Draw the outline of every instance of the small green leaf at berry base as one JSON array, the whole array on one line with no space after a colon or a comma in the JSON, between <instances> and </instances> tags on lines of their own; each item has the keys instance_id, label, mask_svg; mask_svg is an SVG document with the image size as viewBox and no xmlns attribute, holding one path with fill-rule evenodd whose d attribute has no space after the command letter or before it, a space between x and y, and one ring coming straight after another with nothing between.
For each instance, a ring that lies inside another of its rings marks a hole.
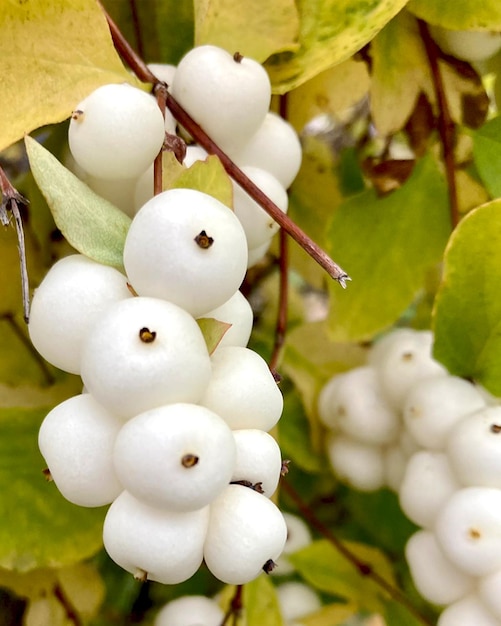
<instances>
[{"instance_id":1,"label":"small green leaf at berry base","mask_svg":"<svg viewBox=\"0 0 501 626\"><path fill-rule=\"evenodd\" d=\"M201 330L207 345L207 347L209 354L213 353L219 344L225 334L231 326L231 324L217 320L213 318L200 318L196 320Z\"/></svg>"},{"instance_id":2,"label":"small green leaf at berry base","mask_svg":"<svg viewBox=\"0 0 501 626\"><path fill-rule=\"evenodd\" d=\"M229 207L233 207L233 192L231 180L225 170L217 156L211 155L206 158L205 161L197 161L189 168L182 171L178 177L172 183L172 188L188 188L200 191L210 195Z\"/></svg>"},{"instance_id":3,"label":"small green leaf at berry base","mask_svg":"<svg viewBox=\"0 0 501 626\"><path fill-rule=\"evenodd\" d=\"M33 138L26 136L25 142L31 169L36 182L47 202L57 225L68 242L80 253L102 264L122 268L124 243L131 221L129 217L109 202L99 196L67 169L47 150Z\"/></svg>"}]
</instances>

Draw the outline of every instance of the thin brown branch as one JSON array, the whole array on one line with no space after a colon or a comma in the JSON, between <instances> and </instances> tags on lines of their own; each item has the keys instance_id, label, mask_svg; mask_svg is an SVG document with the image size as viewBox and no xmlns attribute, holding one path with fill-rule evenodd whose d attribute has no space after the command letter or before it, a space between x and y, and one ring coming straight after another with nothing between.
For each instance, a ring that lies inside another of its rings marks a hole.
<instances>
[{"instance_id":1,"label":"thin brown branch","mask_svg":"<svg viewBox=\"0 0 501 626\"><path fill-rule=\"evenodd\" d=\"M244 585L237 585L234 594L227 611L220 626L226 626L229 622L230 618L233 617L233 626L236 626L238 620L243 610L244 605L243 602L243 593Z\"/></svg>"},{"instance_id":2,"label":"thin brown branch","mask_svg":"<svg viewBox=\"0 0 501 626\"><path fill-rule=\"evenodd\" d=\"M190 134L208 153L217 155L229 175L319 264L324 270L344 288L346 287L346 281L351 280L347 273L329 257L326 252L298 227L293 220L281 211L279 207L268 198L212 140L175 99L168 91L166 97L166 105L178 121ZM157 84L161 82L153 74L142 59L137 55L103 7L103 11L107 19L115 46L120 55L141 81Z\"/></svg>"},{"instance_id":3,"label":"thin brown branch","mask_svg":"<svg viewBox=\"0 0 501 626\"><path fill-rule=\"evenodd\" d=\"M59 583L54 587L54 595L61 605L65 611L67 619L75 626L83 626L83 622L75 607L72 604Z\"/></svg>"},{"instance_id":4,"label":"thin brown branch","mask_svg":"<svg viewBox=\"0 0 501 626\"><path fill-rule=\"evenodd\" d=\"M321 535L328 540L338 553L344 557L358 572L361 576L369 578L392 598L396 602L401 605L421 623L425 626L434 626L408 599L402 591L393 585L375 571L371 565L359 559L341 540L336 537L330 529L319 520L312 509L305 503L297 492L287 480L281 480L281 486L284 490L294 502L303 516L314 529Z\"/></svg>"},{"instance_id":5,"label":"thin brown branch","mask_svg":"<svg viewBox=\"0 0 501 626\"><path fill-rule=\"evenodd\" d=\"M431 72L438 109L438 116L437 121L439 134L442 146L442 154L445 167L449 198L451 224L454 229L459 222L459 209L454 150L455 146L455 126L452 119L446 95L439 63L439 48L432 38L427 24L423 20L417 19L419 30L423 42Z\"/></svg>"},{"instance_id":6,"label":"thin brown branch","mask_svg":"<svg viewBox=\"0 0 501 626\"><path fill-rule=\"evenodd\" d=\"M162 192L163 188L162 179L162 157L163 151L160 151L156 157L154 163L154 195L157 195ZM166 106L166 96L167 90L166 85L160 84L156 86L155 93L158 106L165 120Z\"/></svg>"}]
</instances>

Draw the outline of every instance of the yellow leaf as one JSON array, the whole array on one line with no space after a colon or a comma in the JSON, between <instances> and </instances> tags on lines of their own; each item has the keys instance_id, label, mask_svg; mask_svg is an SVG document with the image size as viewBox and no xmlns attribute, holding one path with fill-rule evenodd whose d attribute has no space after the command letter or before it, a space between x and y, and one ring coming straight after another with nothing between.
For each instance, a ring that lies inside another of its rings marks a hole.
<instances>
[{"instance_id":1,"label":"yellow leaf","mask_svg":"<svg viewBox=\"0 0 501 626\"><path fill-rule=\"evenodd\" d=\"M133 77L126 71L113 47L108 27L102 11L95 0L31 0L27 2L16 2L7 0L0 3L0 87L2 95L2 106L0 112L0 151L40 126L62 121L69 116L78 102L99 86L106 83L134 82Z\"/></svg>"},{"instance_id":2,"label":"yellow leaf","mask_svg":"<svg viewBox=\"0 0 501 626\"><path fill-rule=\"evenodd\" d=\"M172 182L171 186L175 188L188 188L197 190L210 195L217 199L228 207L232 207L233 203L233 190L230 178L224 169L218 157L213 155L208 157L205 161L196 161L190 168L180 171L180 175Z\"/></svg>"},{"instance_id":3,"label":"yellow leaf","mask_svg":"<svg viewBox=\"0 0 501 626\"><path fill-rule=\"evenodd\" d=\"M236 7L234 0L195 0L195 45L210 44L220 46L232 54L237 51L260 62L264 61L273 54L287 50L292 51L298 48L297 38L299 27L298 13L293 0L257 0L241 3Z\"/></svg>"},{"instance_id":4,"label":"yellow leaf","mask_svg":"<svg viewBox=\"0 0 501 626\"><path fill-rule=\"evenodd\" d=\"M498 0L410 0L408 7L415 15L434 25L439 25L450 29L501 30L501 5Z\"/></svg>"},{"instance_id":5,"label":"yellow leaf","mask_svg":"<svg viewBox=\"0 0 501 626\"><path fill-rule=\"evenodd\" d=\"M358 613L358 609L355 605L351 604L334 603L324 607L318 611L308 616L300 619L302 626L332 626L334 625L343 624Z\"/></svg>"}]
</instances>

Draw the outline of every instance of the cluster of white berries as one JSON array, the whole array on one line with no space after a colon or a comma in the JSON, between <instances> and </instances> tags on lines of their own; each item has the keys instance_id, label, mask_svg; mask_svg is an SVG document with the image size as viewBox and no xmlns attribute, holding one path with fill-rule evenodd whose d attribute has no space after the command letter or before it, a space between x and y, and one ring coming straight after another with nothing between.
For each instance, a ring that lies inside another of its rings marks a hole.
<instances>
[{"instance_id":1,"label":"cluster of white berries","mask_svg":"<svg viewBox=\"0 0 501 626\"><path fill-rule=\"evenodd\" d=\"M195 48L186 54L177 66L151 65L152 72L169 85L169 91L215 142L270 199L285 213L288 208L287 189L297 174L301 161L301 145L293 127L278 115L270 111L271 87L267 73L258 62L237 54L233 56L219 47L207 45ZM102 86L77 105L70 124L69 141L71 152L77 165L77 173L96 192L132 216L153 194L153 161L163 144L165 134L187 136L183 128L176 129L176 122L167 109L164 120L152 96L126 84ZM258 262L267 252L278 225L238 184L233 183L233 208L244 229L247 241L249 266ZM183 164L188 167L198 160L204 160L208 154L199 146L191 143L187 148Z\"/></svg>"},{"instance_id":2,"label":"cluster of white berries","mask_svg":"<svg viewBox=\"0 0 501 626\"><path fill-rule=\"evenodd\" d=\"M67 500L86 507L111 504L104 523L104 546L113 560L138 577L174 585L191 577L203 561L217 578L229 584L243 584L272 569L286 542L287 528L281 512L269 498L276 489L282 469L280 449L268 431L279 421L284 399L264 359L246 347L252 327L252 309L239 290L253 251L268 241L277 226L241 189L235 186L235 212L205 192L175 188L148 199L135 214L126 238L123 259L125 274L80 255L67 256L52 267L33 296L29 328L31 341L43 357L58 368L82 376L84 392L58 405L44 418L38 441L51 477ZM268 113L271 89L266 73L258 63L207 45L189 52L176 70L172 89L178 99L219 145L248 167L250 177L268 194L267 177L280 189L283 211L288 207L285 189L299 169L301 153L297 137L287 123ZM164 142L165 129L174 133L175 125L168 115L165 121L151 96L128 85L108 85L98 89L76 107L69 129L70 150L86 181L97 189L130 189L149 167ZM197 320L211 317L230 326L211 355ZM272 128L295 140L277 148ZM277 164L280 151L289 158L289 165Z\"/></svg>"},{"instance_id":3,"label":"cluster of white berries","mask_svg":"<svg viewBox=\"0 0 501 626\"><path fill-rule=\"evenodd\" d=\"M438 626L501 626L501 406L480 387L468 381L449 374L431 355L433 336L427 331L398 330L386 336L372 348L366 365L335 377L323 388L319 403L319 416L330 429L328 452L335 473L356 488L371 490L387 485L398 493L401 508L409 519L421 527L410 539L406 547L406 555L414 582L421 595L431 603L446 607L439 617Z\"/></svg>"}]
</instances>

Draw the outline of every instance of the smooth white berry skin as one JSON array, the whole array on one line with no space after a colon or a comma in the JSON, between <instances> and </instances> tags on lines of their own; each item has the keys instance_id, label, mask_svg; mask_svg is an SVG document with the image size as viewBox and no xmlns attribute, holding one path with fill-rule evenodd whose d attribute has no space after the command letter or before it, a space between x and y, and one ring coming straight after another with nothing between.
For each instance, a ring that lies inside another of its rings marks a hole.
<instances>
[{"instance_id":1,"label":"smooth white berry skin","mask_svg":"<svg viewBox=\"0 0 501 626\"><path fill-rule=\"evenodd\" d=\"M234 210L244 229L249 249L254 249L266 243L280 228L278 223L253 199L236 182L232 181ZM283 213L287 213L288 205L288 197L284 187L272 174L261 168L250 166L244 166L240 169L255 184L280 208Z\"/></svg>"},{"instance_id":2,"label":"smooth white berry skin","mask_svg":"<svg viewBox=\"0 0 501 626\"><path fill-rule=\"evenodd\" d=\"M271 497L277 488L281 473L282 465L281 451L275 439L264 431L256 429L246 429L242 430L234 430L233 434L236 448L236 458L230 482L247 481L254 485L261 482L261 488L265 496Z\"/></svg>"},{"instance_id":3,"label":"smooth white berry skin","mask_svg":"<svg viewBox=\"0 0 501 626\"><path fill-rule=\"evenodd\" d=\"M438 619L437 626L499 626L499 622L492 613L490 613L476 593L472 593L448 606L441 614Z\"/></svg>"},{"instance_id":4,"label":"smooth white berry skin","mask_svg":"<svg viewBox=\"0 0 501 626\"><path fill-rule=\"evenodd\" d=\"M430 30L434 39L441 49L446 53L468 62L474 62L486 60L496 54L501 47L501 33L497 32L478 31L468 30L454 30L448 29L438 26L431 26Z\"/></svg>"},{"instance_id":5,"label":"smooth white berry skin","mask_svg":"<svg viewBox=\"0 0 501 626\"><path fill-rule=\"evenodd\" d=\"M81 369L82 343L93 323L112 304L132 297L127 287L126 277L114 268L100 264L82 255L72 255L55 262L33 295L28 329L31 341L39 353L50 363L61 369L74 374L79 374Z\"/></svg>"},{"instance_id":6,"label":"smooth white berry skin","mask_svg":"<svg viewBox=\"0 0 501 626\"><path fill-rule=\"evenodd\" d=\"M220 626L224 618L224 613L215 600L201 595L195 595L193 596L183 596L169 602L158 613L154 621L154 626Z\"/></svg>"},{"instance_id":7,"label":"smooth white berry skin","mask_svg":"<svg viewBox=\"0 0 501 626\"><path fill-rule=\"evenodd\" d=\"M227 301L220 306L206 313L204 317L209 318L213 318L219 321L231 324L231 326L225 333L218 345L216 349L229 346L235 346L246 347L252 331L253 321L253 312L250 303L241 292L237 290Z\"/></svg>"},{"instance_id":8,"label":"smooth white berry skin","mask_svg":"<svg viewBox=\"0 0 501 626\"><path fill-rule=\"evenodd\" d=\"M94 176L88 175L85 180L86 184L98 195L107 200L130 217L133 217L135 213L134 195L138 179L136 178L118 180L112 179L105 179Z\"/></svg>"},{"instance_id":9,"label":"smooth white berry skin","mask_svg":"<svg viewBox=\"0 0 501 626\"><path fill-rule=\"evenodd\" d=\"M113 464L113 447L122 423L96 402L90 394L83 394L71 398L59 404L48 413L41 425L38 440L40 450L50 470L51 476L62 495L71 502L80 506L95 507L106 505L113 501L123 489L116 474Z\"/></svg>"},{"instance_id":10,"label":"smooth white berry skin","mask_svg":"<svg viewBox=\"0 0 501 626\"><path fill-rule=\"evenodd\" d=\"M210 519L204 549L204 559L209 570L220 580L228 584L244 584L256 578L261 572L263 567L270 559L276 561L281 553L286 542L287 528L282 514L272 501L250 488L239 485L229 485L210 505Z\"/></svg>"},{"instance_id":11,"label":"smooth white berry skin","mask_svg":"<svg viewBox=\"0 0 501 626\"><path fill-rule=\"evenodd\" d=\"M109 556L120 566L138 577L144 572L148 579L165 584L177 584L190 578L200 566L203 556L203 546L208 526L209 516L209 507L189 512L176 512L154 508L138 500L124 490L111 505L106 516L103 529L104 546Z\"/></svg>"},{"instance_id":12,"label":"smooth white berry skin","mask_svg":"<svg viewBox=\"0 0 501 626\"><path fill-rule=\"evenodd\" d=\"M118 179L126 179L140 176L153 161L161 149L164 139L164 119L156 102L149 94L127 84L110 84L99 87L75 107L76 112L70 122L68 137L70 149L77 163L90 174L99 178Z\"/></svg>"},{"instance_id":13,"label":"smooth white berry skin","mask_svg":"<svg viewBox=\"0 0 501 626\"><path fill-rule=\"evenodd\" d=\"M271 97L271 86L267 73L261 65L252 59L244 58L237 62L232 55L220 48L209 44L191 49L179 62L172 86L172 94L178 101L220 147L226 151L234 151L247 142L262 124L268 111Z\"/></svg>"},{"instance_id":14,"label":"smooth white berry skin","mask_svg":"<svg viewBox=\"0 0 501 626\"><path fill-rule=\"evenodd\" d=\"M468 487L458 491L450 497L438 515L435 525L435 531L437 540L445 555L459 568L466 573L475 576L482 576L487 575L501 568L501 490L484 487Z\"/></svg>"},{"instance_id":15,"label":"smooth white berry skin","mask_svg":"<svg viewBox=\"0 0 501 626\"><path fill-rule=\"evenodd\" d=\"M287 539L282 553L276 562L278 566L270 573L277 576L286 575L293 573L295 568L288 559L288 555L292 554L309 545L312 541L312 536L309 528L302 518L290 513L282 512L287 526Z\"/></svg>"},{"instance_id":16,"label":"smooth white berry skin","mask_svg":"<svg viewBox=\"0 0 501 626\"><path fill-rule=\"evenodd\" d=\"M464 418L455 426L448 439L446 449L451 465L459 479L464 486L480 486L501 488L501 406L485 408Z\"/></svg>"},{"instance_id":17,"label":"smooth white berry skin","mask_svg":"<svg viewBox=\"0 0 501 626\"><path fill-rule=\"evenodd\" d=\"M402 482L399 489L399 500L401 508L407 517L416 524L429 529L433 527L438 515L449 498L460 488L460 484L453 472L447 457L444 453L426 450L422 450L411 456L407 464Z\"/></svg>"},{"instance_id":18,"label":"smooth white berry skin","mask_svg":"<svg viewBox=\"0 0 501 626\"><path fill-rule=\"evenodd\" d=\"M359 442L348 436L329 433L327 437L327 455L335 475L343 482L358 490L368 492L378 490L384 486L384 465L382 448Z\"/></svg>"},{"instance_id":19,"label":"smooth white berry skin","mask_svg":"<svg viewBox=\"0 0 501 626\"><path fill-rule=\"evenodd\" d=\"M410 390L405 400L403 412L404 422L408 431L419 445L430 450L444 450L448 436L463 417L484 407L485 401L475 386L463 379L453 376L441 376L418 381Z\"/></svg>"},{"instance_id":20,"label":"smooth white berry skin","mask_svg":"<svg viewBox=\"0 0 501 626\"><path fill-rule=\"evenodd\" d=\"M310 587L303 583L292 581L278 585L276 590L282 616L286 623L290 623L291 621L300 619L320 609L322 605L319 595Z\"/></svg>"},{"instance_id":21,"label":"smooth white berry skin","mask_svg":"<svg viewBox=\"0 0 501 626\"><path fill-rule=\"evenodd\" d=\"M302 158L302 150L298 135L292 125L274 112L268 112L261 126L245 145L232 157L239 166L253 166L266 170L276 178L286 190L291 185L299 170Z\"/></svg>"},{"instance_id":22,"label":"smooth white berry skin","mask_svg":"<svg viewBox=\"0 0 501 626\"><path fill-rule=\"evenodd\" d=\"M271 236L266 242L254 248L249 248L248 253L248 268L252 267L257 264L264 260L267 254L272 242Z\"/></svg>"},{"instance_id":23,"label":"smooth white berry skin","mask_svg":"<svg viewBox=\"0 0 501 626\"><path fill-rule=\"evenodd\" d=\"M406 470L408 460L400 445L395 444L384 449L383 456L385 482L386 486L395 492L398 492L402 484Z\"/></svg>"},{"instance_id":24,"label":"smooth white berry skin","mask_svg":"<svg viewBox=\"0 0 501 626\"><path fill-rule=\"evenodd\" d=\"M204 193L189 189L171 189L155 196L140 209L133 220L126 238L124 249L124 266L129 280L138 294L165 299L183 308L194 316L199 317L227 301L239 287L245 275L247 264L247 245L244 231L233 211L214 198ZM196 239L203 231L214 240L209 247L204 248L197 244Z\"/></svg>"},{"instance_id":25,"label":"smooth white berry skin","mask_svg":"<svg viewBox=\"0 0 501 626\"><path fill-rule=\"evenodd\" d=\"M398 414L387 402L380 386L377 371L369 366L362 366L338 375L320 398L319 409L320 418L323 423L359 441L369 444L388 444L395 441L400 431L400 419Z\"/></svg>"},{"instance_id":26,"label":"smooth white berry skin","mask_svg":"<svg viewBox=\"0 0 501 626\"><path fill-rule=\"evenodd\" d=\"M488 610L499 620L501 620L501 596L500 592L501 586L501 570L497 570L497 571L489 575L482 577L478 582L478 594Z\"/></svg>"},{"instance_id":27,"label":"smooth white berry skin","mask_svg":"<svg viewBox=\"0 0 501 626\"><path fill-rule=\"evenodd\" d=\"M168 403L181 402L197 403L203 394L211 376L211 365L205 341L196 321L184 310L169 302L152 298L134 297L111 306L89 332L83 345L81 375L86 388L104 406L123 419L128 419L142 412ZM141 328L157 333L152 342L141 341Z\"/></svg>"},{"instance_id":28,"label":"smooth white berry skin","mask_svg":"<svg viewBox=\"0 0 501 626\"><path fill-rule=\"evenodd\" d=\"M233 430L244 429L256 429L268 431L279 421L283 408L283 397L264 359L258 354L250 349L236 346L228 346L216 350L211 357L212 367L212 376L199 403L221 416Z\"/></svg>"},{"instance_id":29,"label":"smooth white berry skin","mask_svg":"<svg viewBox=\"0 0 501 626\"><path fill-rule=\"evenodd\" d=\"M443 376L448 374L447 370L440 364L432 358L433 334L429 331L416 331L409 329L400 329L391 333L375 344L368 358L368 363L376 368L379 374L381 385L390 404L397 410L401 410L410 388L420 380L428 377Z\"/></svg>"},{"instance_id":30,"label":"smooth white berry skin","mask_svg":"<svg viewBox=\"0 0 501 626\"><path fill-rule=\"evenodd\" d=\"M141 414L128 421L120 431L115 443L113 458L117 474L123 485L132 495L150 505L175 511L192 511L203 507L211 502L226 486L233 477L236 455L236 448L233 433L222 419L204 407L190 404L176 403L156 408ZM186 455L193 455L196 459L192 465Z\"/></svg>"},{"instance_id":31,"label":"smooth white berry skin","mask_svg":"<svg viewBox=\"0 0 501 626\"><path fill-rule=\"evenodd\" d=\"M405 552L414 584L422 597L429 602L439 605L447 605L460 599L474 589L476 582L475 578L462 572L445 557L437 542L433 532L422 529L411 536L406 545Z\"/></svg>"}]
</instances>

